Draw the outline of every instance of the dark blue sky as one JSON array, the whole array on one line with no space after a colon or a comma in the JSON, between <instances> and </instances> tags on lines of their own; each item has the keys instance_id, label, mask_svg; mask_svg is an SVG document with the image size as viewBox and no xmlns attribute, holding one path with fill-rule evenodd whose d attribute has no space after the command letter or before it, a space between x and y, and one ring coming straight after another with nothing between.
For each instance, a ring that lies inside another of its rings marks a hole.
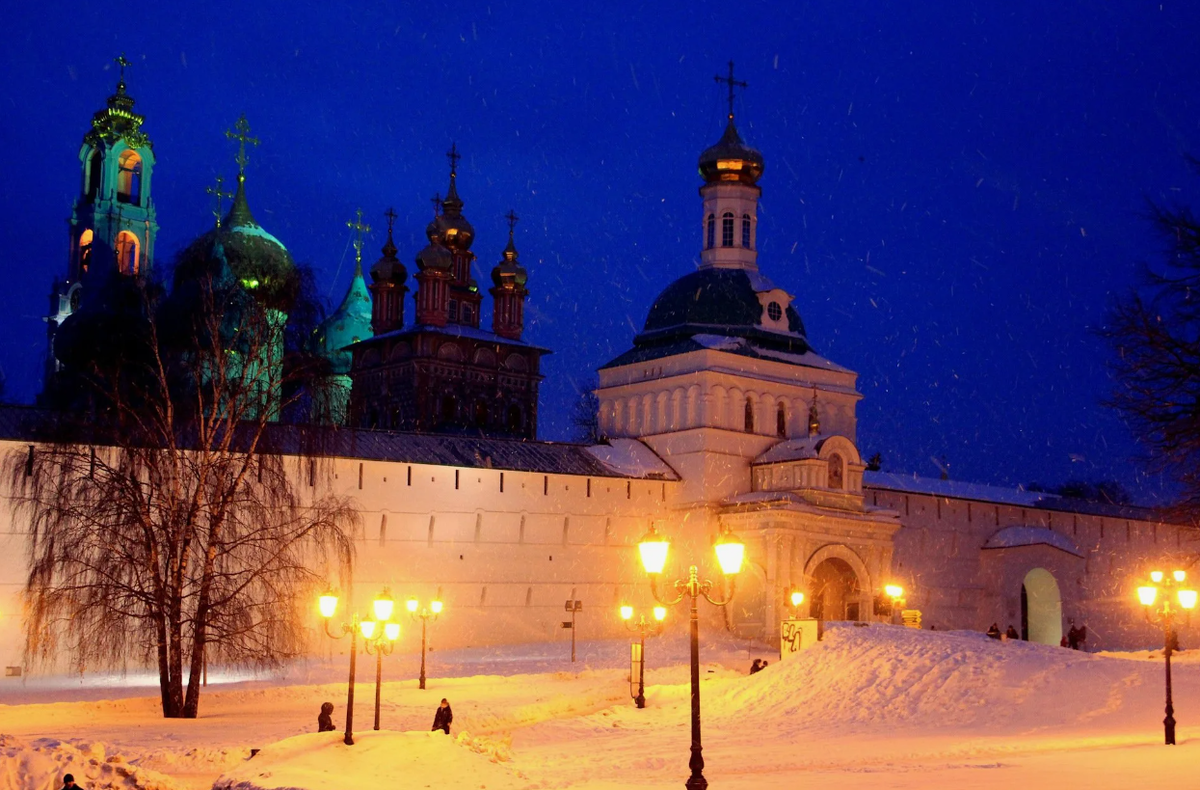
<instances>
[{"instance_id":1,"label":"dark blue sky","mask_svg":"<svg viewBox=\"0 0 1200 790\"><path fill-rule=\"evenodd\" d=\"M860 373L859 441L865 455L882 452L887 470L938 474L932 458L946 456L956 479L1002 483L1117 477L1149 497L1156 485L1132 479L1128 464L1137 447L1118 419L1097 404L1107 387L1103 345L1090 334L1111 295L1134 282L1137 264L1159 250L1142 216L1145 198L1186 201L1195 187L1181 154L1200 151L1195 80L1200 71L1200 9L1192 2L1104 4L1071 0L1011 10L993 2L846 2L579 4L303 3L25 3L7 12L2 144L10 177L0 181L7 284L0 293L0 355L11 398L30 400L39 386L48 286L66 267L66 219L79 186L77 155L82 136L116 81L111 59L122 50L133 63L126 79L155 145L159 267L211 222L206 185L236 173L225 131L243 111L263 144L251 153L248 194L258 220L320 274L332 301L343 295L353 265L345 222L360 205L378 230L387 205L399 211L396 242L407 265L423 243L431 196L447 186L444 152L453 139L465 155L458 183L477 236L481 284L504 248L505 211L521 214L517 243L531 275L528 339L556 350L545 362L541 425L544 438L564 438L577 383L628 346L658 291L694 267L700 248L697 154L721 134L722 97L712 78L731 57L750 86L738 103L740 130L766 157L760 229L760 268L795 297L816 350ZM367 254L372 262L384 237L376 231Z\"/></svg>"}]
</instances>

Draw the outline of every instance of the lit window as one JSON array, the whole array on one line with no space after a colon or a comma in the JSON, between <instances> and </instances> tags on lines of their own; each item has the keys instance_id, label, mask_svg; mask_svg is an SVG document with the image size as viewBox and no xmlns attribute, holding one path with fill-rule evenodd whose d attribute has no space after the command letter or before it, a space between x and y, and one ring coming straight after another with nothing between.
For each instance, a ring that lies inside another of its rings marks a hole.
<instances>
[{"instance_id":1,"label":"lit window","mask_svg":"<svg viewBox=\"0 0 1200 790\"><path fill-rule=\"evenodd\" d=\"M742 218L742 248L751 249L751 219L749 214L744 214Z\"/></svg>"},{"instance_id":2,"label":"lit window","mask_svg":"<svg viewBox=\"0 0 1200 790\"><path fill-rule=\"evenodd\" d=\"M732 247L734 240L734 216L731 212L727 212L723 215L722 230L722 247Z\"/></svg>"},{"instance_id":3,"label":"lit window","mask_svg":"<svg viewBox=\"0 0 1200 790\"><path fill-rule=\"evenodd\" d=\"M707 238L706 249L712 249L715 245L715 219L714 215L710 214L707 220Z\"/></svg>"},{"instance_id":4,"label":"lit window","mask_svg":"<svg viewBox=\"0 0 1200 790\"><path fill-rule=\"evenodd\" d=\"M79 240L79 252L80 274L86 273L90 264L94 235L92 229L85 229L82 233Z\"/></svg>"},{"instance_id":5,"label":"lit window","mask_svg":"<svg viewBox=\"0 0 1200 790\"><path fill-rule=\"evenodd\" d=\"M125 150L118 159L118 191L117 198L119 202L135 205L140 205L140 183L142 171L142 159L134 150Z\"/></svg>"},{"instance_id":6,"label":"lit window","mask_svg":"<svg viewBox=\"0 0 1200 790\"><path fill-rule=\"evenodd\" d=\"M115 251L118 271L123 274L137 274L139 266L139 242L136 236L128 231L122 231L118 234Z\"/></svg>"}]
</instances>

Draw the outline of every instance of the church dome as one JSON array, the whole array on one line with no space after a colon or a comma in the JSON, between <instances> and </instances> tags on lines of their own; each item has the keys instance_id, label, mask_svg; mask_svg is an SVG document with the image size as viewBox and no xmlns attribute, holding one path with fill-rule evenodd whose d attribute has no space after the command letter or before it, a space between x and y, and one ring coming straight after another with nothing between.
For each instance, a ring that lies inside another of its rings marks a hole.
<instances>
[{"instance_id":1,"label":"church dome","mask_svg":"<svg viewBox=\"0 0 1200 790\"><path fill-rule=\"evenodd\" d=\"M382 254L378 261L371 267L370 274L374 283L384 282L402 286L408 278L407 270L397 257L397 250L393 241L391 224L389 223L387 240L381 250Z\"/></svg>"},{"instance_id":2,"label":"church dome","mask_svg":"<svg viewBox=\"0 0 1200 790\"><path fill-rule=\"evenodd\" d=\"M296 288L296 274L294 262L284 244L258 224L251 213L245 193L244 179L239 178L239 184L230 211L215 234L218 238L230 270L243 286L265 300L283 305L289 304Z\"/></svg>"},{"instance_id":3,"label":"church dome","mask_svg":"<svg viewBox=\"0 0 1200 790\"><path fill-rule=\"evenodd\" d=\"M427 227L427 235L430 243L416 255L416 264L419 270L435 270L448 271L452 268L453 262L450 251L442 244L438 220L436 220Z\"/></svg>"},{"instance_id":4,"label":"church dome","mask_svg":"<svg viewBox=\"0 0 1200 790\"><path fill-rule=\"evenodd\" d=\"M317 328L314 338L316 350L330 361L333 373L341 375L348 375L351 365L351 353L345 347L372 337L371 321L372 309L370 296L360 266L356 267L350 286L340 306Z\"/></svg>"},{"instance_id":5,"label":"church dome","mask_svg":"<svg viewBox=\"0 0 1200 790\"><path fill-rule=\"evenodd\" d=\"M746 145L739 133L731 116L720 140L702 153L699 159L699 171L707 183L735 182L753 186L762 175L764 167L764 159L759 151Z\"/></svg>"},{"instance_id":6,"label":"church dome","mask_svg":"<svg viewBox=\"0 0 1200 790\"><path fill-rule=\"evenodd\" d=\"M765 313L773 302L764 305L758 295L777 290L771 281L756 272L740 269L711 268L693 272L678 279L661 292L651 307L642 334L684 332L698 332L720 335L743 335L747 330L761 328ZM797 311L789 305L780 309L781 318L786 314L788 333L805 338L805 329Z\"/></svg>"}]
</instances>

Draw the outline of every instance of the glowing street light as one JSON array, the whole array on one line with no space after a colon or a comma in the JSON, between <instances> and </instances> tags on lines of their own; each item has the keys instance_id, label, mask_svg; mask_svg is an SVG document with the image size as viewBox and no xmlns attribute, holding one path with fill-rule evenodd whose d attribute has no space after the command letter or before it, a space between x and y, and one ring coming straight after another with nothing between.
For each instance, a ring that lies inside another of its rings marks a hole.
<instances>
[{"instance_id":1,"label":"glowing street light","mask_svg":"<svg viewBox=\"0 0 1200 790\"><path fill-rule=\"evenodd\" d=\"M378 731L380 723L380 691L382 655L390 654L394 640L399 637L399 626L391 630L391 623L384 622L390 619L392 599L385 588L373 603L373 608L378 620L362 620L356 612L349 623L340 623L340 633L335 634L331 628L331 620L336 613L339 601L337 594L330 590L319 597L318 607L323 619L325 633L332 639L339 639L349 635L351 639L350 648L350 662L347 697L346 726L344 740L345 745L354 745L353 727L354 698L358 645L357 640L361 633L368 654L375 652L379 657L377 661L375 716L374 728ZM386 652L380 652L383 648L380 641L387 641ZM380 622L384 623L383 629L378 626ZM381 617L385 612L388 617Z\"/></svg>"},{"instance_id":2,"label":"glowing street light","mask_svg":"<svg viewBox=\"0 0 1200 790\"><path fill-rule=\"evenodd\" d=\"M884 586L884 593L891 601L890 622L895 623L896 611L904 606L904 590L901 586L894 584L889 584Z\"/></svg>"},{"instance_id":3,"label":"glowing street light","mask_svg":"<svg viewBox=\"0 0 1200 790\"><path fill-rule=\"evenodd\" d=\"M656 636L662 633L664 620L666 615L666 608L662 606L654 606L653 611L654 622L648 622L643 614L639 616L639 620L635 624L632 620L634 613L633 606L623 605L619 607L620 615L627 629L640 635L637 655L638 667L638 691L634 698L636 707L640 709L645 707L644 681L645 655L645 640L648 633Z\"/></svg>"},{"instance_id":4,"label":"glowing street light","mask_svg":"<svg viewBox=\"0 0 1200 790\"><path fill-rule=\"evenodd\" d=\"M804 602L805 596L803 592L797 589L793 589L790 593L789 597L792 607L798 611L800 607Z\"/></svg>"},{"instance_id":5,"label":"glowing street light","mask_svg":"<svg viewBox=\"0 0 1200 790\"><path fill-rule=\"evenodd\" d=\"M432 600L428 607L422 607L416 597L410 597L406 603L406 608L414 622L420 620L422 627L421 660L419 679L419 689L426 689L426 665L427 623L431 618L436 621L443 609L443 603L439 600Z\"/></svg>"},{"instance_id":6,"label":"glowing street light","mask_svg":"<svg viewBox=\"0 0 1200 790\"><path fill-rule=\"evenodd\" d=\"M1177 645L1174 622L1177 613L1176 605L1187 614L1196 607L1198 595L1196 590L1178 588L1186 580L1186 571L1174 569L1169 580L1162 571L1152 571L1150 577L1153 584L1137 587L1138 600L1143 607L1147 621L1161 626L1164 632L1165 682L1165 711L1164 726L1165 744L1172 745L1176 744L1174 714L1172 695L1171 656ZM1163 588L1161 598L1158 584ZM1155 610L1156 601L1160 603Z\"/></svg>"},{"instance_id":7,"label":"glowing street light","mask_svg":"<svg viewBox=\"0 0 1200 790\"><path fill-rule=\"evenodd\" d=\"M703 775L703 766L700 717L699 646L698 600L701 596L715 606L726 606L732 599L736 585L736 579L744 560L745 546L725 527L713 544L718 563L729 584L729 595L722 600L711 595L713 585L711 581L699 581L697 565L690 565L687 579L676 580L673 585L678 594L673 600L663 600L659 591L659 578L663 572L670 546L669 540L652 526L639 543L639 550L644 569L650 577L651 589L655 599L665 606L678 604L685 598L690 598L689 620L690 624L691 731L692 739L689 766L691 774L686 784L687 790L706 790L708 782Z\"/></svg>"}]
</instances>

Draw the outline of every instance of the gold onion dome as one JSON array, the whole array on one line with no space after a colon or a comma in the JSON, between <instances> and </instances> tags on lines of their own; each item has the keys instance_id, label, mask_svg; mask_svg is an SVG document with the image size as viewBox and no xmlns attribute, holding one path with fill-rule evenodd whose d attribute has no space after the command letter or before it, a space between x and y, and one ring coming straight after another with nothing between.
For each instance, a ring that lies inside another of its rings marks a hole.
<instances>
[{"instance_id":1,"label":"gold onion dome","mask_svg":"<svg viewBox=\"0 0 1200 790\"><path fill-rule=\"evenodd\" d=\"M519 287L523 287L527 281L527 270L519 263L517 251L515 247L512 228L510 228L509 239L501 260L493 269L491 274L494 284L498 287L514 284Z\"/></svg>"},{"instance_id":2,"label":"gold onion dome","mask_svg":"<svg viewBox=\"0 0 1200 790\"><path fill-rule=\"evenodd\" d=\"M473 227L462 214L464 204L457 192L456 183L456 164L461 155L457 154L456 147L452 147L448 155L451 163L450 182L446 198L442 202L442 214L435 219L443 244L452 249L464 251L469 250L474 240L475 232Z\"/></svg>"},{"instance_id":3,"label":"gold onion dome","mask_svg":"<svg viewBox=\"0 0 1200 790\"><path fill-rule=\"evenodd\" d=\"M416 255L416 265L421 271L434 270L449 271L453 263L451 252L442 243L439 224L436 220L427 227L426 233L430 243Z\"/></svg>"},{"instance_id":4,"label":"gold onion dome","mask_svg":"<svg viewBox=\"0 0 1200 790\"><path fill-rule=\"evenodd\" d=\"M397 249L394 243L392 233L392 224L389 220L387 240L381 249L382 255L371 268L370 272L373 282L388 282L401 285L407 280L407 270L397 257ZM389 216L395 217L394 212Z\"/></svg>"},{"instance_id":5,"label":"gold onion dome","mask_svg":"<svg viewBox=\"0 0 1200 790\"><path fill-rule=\"evenodd\" d=\"M735 182L754 186L761 176L764 168L763 156L759 151L746 145L738 132L731 113L724 133L718 142L704 151L699 158L699 172L708 183Z\"/></svg>"}]
</instances>

